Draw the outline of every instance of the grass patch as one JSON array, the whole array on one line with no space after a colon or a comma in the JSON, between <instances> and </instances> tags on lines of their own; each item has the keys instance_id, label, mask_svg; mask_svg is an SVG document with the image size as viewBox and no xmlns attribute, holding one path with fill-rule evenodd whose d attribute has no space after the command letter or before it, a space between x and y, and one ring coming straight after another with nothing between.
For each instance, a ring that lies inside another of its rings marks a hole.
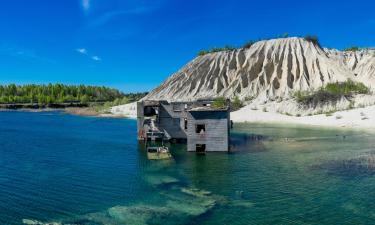
<instances>
[{"instance_id":1,"label":"grass patch","mask_svg":"<svg viewBox=\"0 0 375 225\"><path fill-rule=\"evenodd\" d=\"M234 98L229 101L230 100L224 97L221 97L215 98L213 102L212 103L212 107L216 109L225 109L229 107L230 105L230 110L233 111L235 111L241 109L244 105L243 103L238 96L235 96Z\"/></svg>"},{"instance_id":2,"label":"grass patch","mask_svg":"<svg viewBox=\"0 0 375 225\"><path fill-rule=\"evenodd\" d=\"M325 113L326 117L330 117L333 116L333 112L327 112Z\"/></svg>"},{"instance_id":3,"label":"grass patch","mask_svg":"<svg viewBox=\"0 0 375 225\"><path fill-rule=\"evenodd\" d=\"M126 94L126 96L122 98L118 98L113 101L109 101L102 103L90 103L89 106L92 110L98 112L105 113L110 111L110 108L121 105L123 105L138 101L148 94L147 92L143 93L136 93Z\"/></svg>"},{"instance_id":4,"label":"grass patch","mask_svg":"<svg viewBox=\"0 0 375 225\"><path fill-rule=\"evenodd\" d=\"M231 104L231 111L235 111L238 110L244 106L243 102L240 100L238 96L236 96L232 99Z\"/></svg>"},{"instance_id":5,"label":"grass patch","mask_svg":"<svg viewBox=\"0 0 375 225\"><path fill-rule=\"evenodd\" d=\"M202 50L198 52L198 56L203 56L207 54L221 52L227 51L231 51L242 48L247 49L251 48L254 44L261 41L265 41L275 39L288 38L290 34L286 33L283 33L283 34L271 37L265 38L260 38L256 40L250 40L241 46L237 46L227 45L223 47L217 47L205 50ZM303 38L307 41L312 43L316 46L322 49L322 47L317 36L311 35L307 35ZM300 37L302 36L298 36L296 37Z\"/></svg>"},{"instance_id":6,"label":"grass patch","mask_svg":"<svg viewBox=\"0 0 375 225\"><path fill-rule=\"evenodd\" d=\"M349 52L350 51L351 52L355 52L360 50L361 48L357 46L353 46L345 49L343 50Z\"/></svg>"},{"instance_id":7,"label":"grass patch","mask_svg":"<svg viewBox=\"0 0 375 225\"><path fill-rule=\"evenodd\" d=\"M348 80L344 82L339 82L327 84L326 86L316 91L312 92L302 91L298 91L293 94L293 96L300 105L316 107L317 105L329 103L334 103L340 100L344 97L350 99L353 95L358 94L369 94L371 90L362 83L356 82ZM352 103L349 107L355 107Z\"/></svg>"},{"instance_id":8,"label":"grass patch","mask_svg":"<svg viewBox=\"0 0 375 225\"><path fill-rule=\"evenodd\" d=\"M212 107L216 109L223 109L227 107L227 99L223 97L219 97L215 99L214 100L212 104Z\"/></svg>"},{"instance_id":9,"label":"grass patch","mask_svg":"<svg viewBox=\"0 0 375 225\"><path fill-rule=\"evenodd\" d=\"M254 96L248 96L246 97L245 97L244 101L247 102L253 101L255 98Z\"/></svg>"},{"instance_id":10,"label":"grass patch","mask_svg":"<svg viewBox=\"0 0 375 225\"><path fill-rule=\"evenodd\" d=\"M244 44L242 48L247 49L254 45L257 41L251 40L249 41L248 42Z\"/></svg>"},{"instance_id":11,"label":"grass patch","mask_svg":"<svg viewBox=\"0 0 375 225\"><path fill-rule=\"evenodd\" d=\"M202 50L198 52L198 56L202 56L207 54L219 52L228 51L232 51L237 49L236 47L230 46L228 45L224 47L216 48L217 47L207 50Z\"/></svg>"},{"instance_id":12,"label":"grass patch","mask_svg":"<svg viewBox=\"0 0 375 225\"><path fill-rule=\"evenodd\" d=\"M345 95L360 94L368 94L370 93L370 89L362 83L358 82L355 82L349 79L350 80L348 80L344 82L339 82L327 84L327 85L324 89L329 92L335 94Z\"/></svg>"}]
</instances>

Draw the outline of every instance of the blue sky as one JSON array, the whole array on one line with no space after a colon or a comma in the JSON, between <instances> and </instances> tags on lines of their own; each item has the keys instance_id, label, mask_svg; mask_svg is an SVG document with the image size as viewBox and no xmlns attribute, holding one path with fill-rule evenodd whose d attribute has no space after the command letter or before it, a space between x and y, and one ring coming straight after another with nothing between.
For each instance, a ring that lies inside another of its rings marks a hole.
<instances>
[{"instance_id":1,"label":"blue sky","mask_svg":"<svg viewBox=\"0 0 375 225\"><path fill-rule=\"evenodd\" d=\"M0 83L56 83L102 85L114 87L126 92L150 90L196 56L197 52L202 49L222 46L227 44L239 46L248 40L272 37L288 32L292 36L310 34L317 35L325 47L343 48L354 45L366 47L375 47L375 3L371 1L319 1L298 1L200 0L56 0L5 0L0 2Z\"/></svg>"}]
</instances>

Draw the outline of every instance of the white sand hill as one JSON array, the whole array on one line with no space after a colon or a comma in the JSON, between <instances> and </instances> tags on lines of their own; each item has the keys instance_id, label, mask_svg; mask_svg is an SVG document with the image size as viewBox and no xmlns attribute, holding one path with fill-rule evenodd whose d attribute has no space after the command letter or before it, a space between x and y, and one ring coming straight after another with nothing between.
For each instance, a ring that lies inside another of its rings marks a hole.
<instances>
[{"instance_id":1,"label":"white sand hill","mask_svg":"<svg viewBox=\"0 0 375 225\"><path fill-rule=\"evenodd\" d=\"M375 88L375 50L368 49L352 52L324 49L302 38L284 38L257 42L249 48L212 53L197 57L151 92L146 98L156 100L160 99L173 101L192 100L199 98L210 98L220 96L231 98L237 95L242 99L251 97L266 100L273 98L284 98L296 91L317 89L329 83L350 79L363 82L371 88Z\"/></svg>"},{"instance_id":2,"label":"white sand hill","mask_svg":"<svg viewBox=\"0 0 375 225\"><path fill-rule=\"evenodd\" d=\"M375 128L375 122L375 95L357 95L351 99L343 98L339 101L334 103L317 105L313 107L304 107L298 104L292 96L294 92L316 90L330 83L338 81L345 81L349 79L363 83L375 93L375 49L367 49L356 51L342 51L323 48L302 38L283 38L257 42L248 48L212 53L197 57L168 79L143 99L151 100L190 101L202 98L214 98L220 96L231 98L237 96L245 102L247 106L238 111L231 114L231 119L235 122L269 122L292 123L323 126ZM136 103L111 108L113 114L136 118ZM339 111L332 114L324 114L331 111ZM353 107L358 109L346 110Z\"/></svg>"}]
</instances>

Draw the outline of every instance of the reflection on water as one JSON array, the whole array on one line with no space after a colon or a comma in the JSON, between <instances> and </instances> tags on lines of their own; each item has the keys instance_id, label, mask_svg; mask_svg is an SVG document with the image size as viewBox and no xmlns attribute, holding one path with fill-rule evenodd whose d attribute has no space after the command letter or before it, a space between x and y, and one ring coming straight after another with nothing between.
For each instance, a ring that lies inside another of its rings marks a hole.
<instances>
[{"instance_id":1,"label":"reflection on water","mask_svg":"<svg viewBox=\"0 0 375 225\"><path fill-rule=\"evenodd\" d=\"M317 165L316 168L320 169L325 170L330 174L345 177L356 177L371 176L375 175L375 151L370 151L372 152L363 153L359 155L352 158L339 160L334 160L326 162L322 164Z\"/></svg>"},{"instance_id":2,"label":"reflection on water","mask_svg":"<svg viewBox=\"0 0 375 225\"><path fill-rule=\"evenodd\" d=\"M266 148L263 141L267 140L265 136L261 135L244 133L233 133L230 138L230 152L232 153L247 152L259 152L266 151Z\"/></svg>"},{"instance_id":3,"label":"reflection on water","mask_svg":"<svg viewBox=\"0 0 375 225\"><path fill-rule=\"evenodd\" d=\"M41 113L0 113L0 156L0 224L41 224L55 221L59 224L179 224L201 224L205 225L228 224L372 224L375 218L373 203L375 199L375 141L372 134L356 131L256 124L236 124L232 137L232 150L231 154L213 153L201 156L186 152L186 146L181 144L170 145L174 160L149 161L143 144L136 141L136 121L79 117L53 113L48 115Z\"/></svg>"}]
</instances>

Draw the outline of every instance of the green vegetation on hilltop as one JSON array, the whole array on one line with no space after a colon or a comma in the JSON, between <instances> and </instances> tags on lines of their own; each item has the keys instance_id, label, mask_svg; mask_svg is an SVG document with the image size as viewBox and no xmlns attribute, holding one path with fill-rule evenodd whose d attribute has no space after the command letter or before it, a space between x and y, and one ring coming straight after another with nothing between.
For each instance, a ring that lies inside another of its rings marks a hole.
<instances>
[{"instance_id":1,"label":"green vegetation on hilltop","mask_svg":"<svg viewBox=\"0 0 375 225\"><path fill-rule=\"evenodd\" d=\"M136 101L145 95L145 93L133 94L125 94L117 90L112 88L95 86L75 85L52 84L44 85L37 85L33 84L27 85L19 85L12 84L8 85L0 85L0 104L21 104L36 103L42 105L68 103L79 103L102 102Z\"/></svg>"},{"instance_id":2,"label":"green vegetation on hilltop","mask_svg":"<svg viewBox=\"0 0 375 225\"><path fill-rule=\"evenodd\" d=\"M257 40L250 40L243 45L242 48L247 49L249 48L256 43L260 41L262 41L274 39L287 38L289 37L289 33L284 33L275 37L267 38L261 38Z\"/></svg>"},{"instance_id":3,"label":"green vegetation on hilltop","mask_svg":"<svg viewBox=\"0 0 375 225\"><path fill-rule=\"evenodd\" d=\"M256 43L260 41L270 40L273 39L288 38L289 34L288 33L284 33L284 34L269 38L262 38L255 40L250 40L240 47L235 47L228 45L224 47L218 48L214 48L207 50L203 50L198 53L198 56L202 56L211 53L226 51L230 51L235 50L241 48L247 49L254 45ZM303 37L303 39L309 42L322 49L322 45L320 43L319 38L315 35L307 35ZM352 51L354 52L363 49L357 46L353 46L348 48L344 49L344 51Z\"/></svg>"},{"instance_id":4,"label":"green vegetation on hilltop","mask_svg":"<svg viewBox=\"0 0 375 225\"><path fill-rule=\"evenodd\" d=\"M355 82L349 79L348 81L342 82L330 83L316 91L312 92L304 91L298 91L293 94L297 102L302 105L315 107L319 104L323 104L331 102L336 102L343 98L343 97L350 98L355 94L370 94L370 89L363 84L359 82Z\"/></svg>"},{"instance_id":5,"label":"green vegetation on hilltop","mask_svg":"<svg viewBox=\"0 0 375 225\"><path fill-rule=\"evenodd\" d=\"M260 38L256 40L250 40L245 43L242 47L236 47L229 45L223 47L217 48L217 47L207 50L202 50L198 52L198 56L202 56L207 54L225 51L231 51L242 48L247 49L254 45L256 43L260 41L270 40L273 39L288 38L289 36L288 32L274 37L264 38ZM312 43L320 48L322 48L320 44L319 40L317 36L309 35L307 35L303 38L307 41Z\"/></svg>"},{"instance_id":6,"label":"green vegetation on hilltop","mask_svg":"<svg viewBox=\"0 0 375 225\"><path fill-rule=\"evenodd\" d=\"M211 53L226 51L231 51L237 49L236 47L230 46L229 45L224 47L218 48L214 48L207 50L202 50L197 54L200 56L201 56Z\"/></svg>"},{"instance_id":7,"label":"green vegetation on hilltop","mask_svg":"<svg viewBox=\"0 0 375 225\"><path fill-rule=\"evenodd\" d=\"M344 49L344 51L348 51L355 52L360 50L361 48L357 46L354 46Z\"/></svg>"},{"instance_id":8,"label":"green vegetation on hilltop","mask_svg":"<svg viewBox=\"0 0 375 225\"><path fill-rule=\"evenodd\" d=\"M254 40L251 40L249 41L243 45L243 48L246 49L250 48L252 46L256 43L258 42Z\"/></svg>"}]
</instances>

